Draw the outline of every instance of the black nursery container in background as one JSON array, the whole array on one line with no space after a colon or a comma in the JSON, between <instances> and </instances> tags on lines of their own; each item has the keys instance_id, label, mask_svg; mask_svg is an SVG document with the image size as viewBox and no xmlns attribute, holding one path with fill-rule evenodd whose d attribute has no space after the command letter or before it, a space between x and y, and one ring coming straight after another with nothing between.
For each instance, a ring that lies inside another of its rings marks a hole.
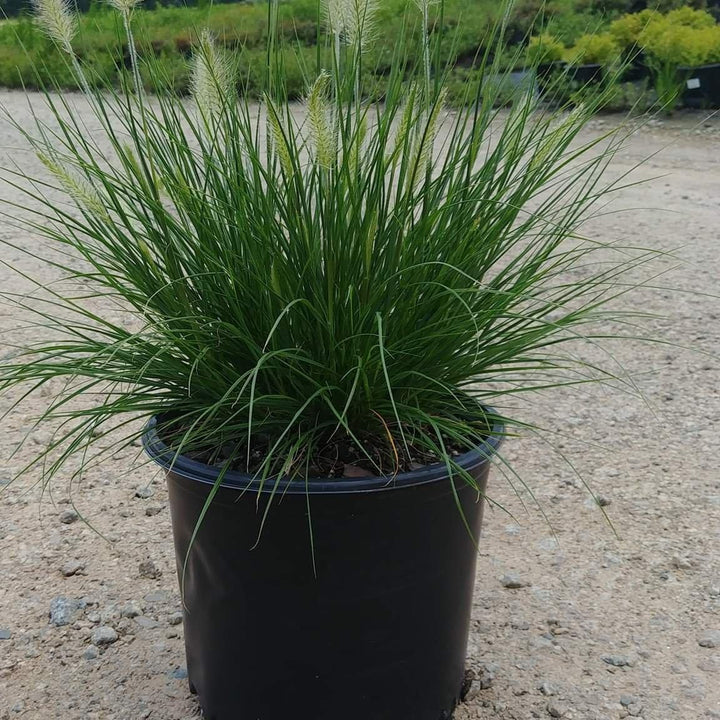
<instances>
[{"instance_id":1,"label":"black nursery container in background","mask_svg":"<svg viewBox=\"0 0 720 720\"><path fill-rule=\"evenodd\" d=\"M686 78L684 90L682 96L682 104L688 107L709 109L714 108L720 108L720 63L716 63L694 68L680 68L680 73Z\"/></svg>"},{"instance_id":2,"label":"black nursery container in background","mask_svg":"<svg viewBox=\"0 0 720 720\"><path fill-rule=\"evenodd\" d=\"M145 449L167 472L176 556L184 603L185 636L189 682L209 720L446 720L461 697L477 553L490 458L497 450L502 429L497 426L485 446L456 460L474 479L477 489L460 477L449 478L445 463L390 477L282 482L277 486L264 528L260 526L271 492L243 473L226 473L190 548L190 541L209 493L218 477L219 469L181 457L174 461L152 425L145 436Z\"/></svg>"}]
</instances>

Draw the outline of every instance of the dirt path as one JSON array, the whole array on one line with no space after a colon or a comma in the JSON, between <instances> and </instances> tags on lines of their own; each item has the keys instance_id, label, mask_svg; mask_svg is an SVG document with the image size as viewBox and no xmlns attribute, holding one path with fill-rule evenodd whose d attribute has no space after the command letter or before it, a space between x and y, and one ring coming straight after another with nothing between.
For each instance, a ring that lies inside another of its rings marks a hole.
<instances>
[{"instance_id":1,"label":"dirt path","mask_svg":"<svg viewBox=\"0 0 720 720\"><path fill-rule=\"evenodd\" d=\"M612 347L614 359L634 375L646 401L599 387L547 394L523 410L526 417L557 432L554 453L532 437L506 442L505 454L532 487L556 534L536 510L528 512L496 471L492 496L514 514L487 511L478 574L468 663L479 678L455 718L615 720L629 716L651 720L720 718L720 397L720 359L677 349L679 345L720 354L720 302L701 293L720 293L720 120L682 116L647 126L633 136L610 170L619 173L662 148L637 174L653 181L624 190L615 207L638 208L631 213L606 215L590 222L586 233L679 252L686 264L661 281L694 293L681 295L650 287L634 295L631 303L655 315L645 322L667 345L639 347L624 343ZM195 702L188 693L166 495L161 478L147 467L131 470L128 453L89 473L72 500L105 539L75 518L63 483L39 505L36 493L12 484L0 496L0 719L183 720L198 716ZM0 485L49 437L30 425L31 408L2 422ZM564 453L603 498L615 535L572 470L557 454ZM0 125L0 152L29 167L18 138ZM20 116L27 111L20 93L0 93L0 102ZM0 221L0 236L31 245L38 241ZM36 263L5 249L3 259L41 274ZM14 325L12 310L0 305L0 332ZM30 431L30 449L11 457L14 447ZM0 283L5 290L19 281L0 268ZM599 133L616 119L596 120L587 133ZM12 188L0 186L0 198L12 199Z\"/></svg>"}]
</instances>

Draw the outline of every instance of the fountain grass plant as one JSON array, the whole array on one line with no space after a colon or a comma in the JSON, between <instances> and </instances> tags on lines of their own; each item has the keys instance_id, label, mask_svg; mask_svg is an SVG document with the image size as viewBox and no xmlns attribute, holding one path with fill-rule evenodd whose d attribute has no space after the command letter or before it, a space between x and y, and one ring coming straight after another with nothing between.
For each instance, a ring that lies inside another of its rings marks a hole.
<instances>
[{"instance_id":1,"label":"fountain grass plant","mask_svg":"<svg viewBox=\"0 0 720 720\"><path fill-rule=\"evenodd\" d=\"M580 236L581 223L622 183L602 175L623 139L623 129L587 141L579 135L602 98L570 111L542 107L533 91L518 95L507 111L495 108L496 82L486 82L452 112L444 106L446 69L436 66L443 6L420 0L406 24L419 23L424 43L417 63L408 55L405 37L398 38L383 98L368 97L363 83L365 51L372 42L376 0L328 0L322 11L326 33L302 106L287 102L276 28L277 2L270 0L265 97L258 106L244 97L233 59L207 32L199 31L192 66L192 100L144 93L141 75L154 70L133 51L133 0L111 0L125 28L131 66L121 90L96 91L92 77L72 50L77 21L64 0L36 0L39 21L63 52L99 130L91 133L73 110L76 99L48 90L42 98L53 122L37 114L32 127L18 127L49 173L30 179L24 170L5 170L5 180L26 193L32 218L25 224L60 251L45 258L67 283L43 288L35 298L3 294L42 325L39 339L15 348L0 366L0 389L23 388L22 399L52 381L66 381L38 420L57 426L52 442L31 465L46 483L75 455L83 467L138 440L140 420L158 417L161 436L174 450L275 483L278 477L392 475L428 463L445 462L452 471L456 453L479 445L496 423L514 424L500 409L509 398L549 387L616 377L574 355L576 341L603 342L611 322L637 336L629 314L611 304L637 284L635 270L655 254ZM498 78L504 25L498 24L477 63L487 78ZM102 440L111 432L116 440L109 449ZM71 204L56 203L58 190Z\"/></svg>"}]
</instances>

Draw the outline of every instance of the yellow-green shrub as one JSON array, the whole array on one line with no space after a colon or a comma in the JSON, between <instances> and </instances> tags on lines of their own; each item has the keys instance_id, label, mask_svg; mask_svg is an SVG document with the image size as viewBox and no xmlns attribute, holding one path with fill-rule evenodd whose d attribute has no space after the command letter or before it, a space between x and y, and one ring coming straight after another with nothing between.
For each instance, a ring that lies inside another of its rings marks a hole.
<instances>
[{"instance_id":1,"label":"yellow-green shrub","mask_svg":"<svg viewBox=\"0 0 720 720\"><path fill-rule=\"evenodd\" d=\"M527 62L531 65L536 65L558 61L562 59L565 49L563 43L547 32L530 38L526 52L526 56Z\"/></svg>"},{"instance_id":2,"label":"yellow-green shrub","mask_svg":"<svg viewBox=\"0 0 720 720\"><path fill-rule=\"evenodd\" d=\"M638 44L645 52L650 61L676 67L701 65L707 62L712 62L720 50L720 27L715 23L711 26L699 27L672 22L669 15L661 19L650 23L639 37Z\"/></svg>"},{"instance_id":3,"label":"yellow-green shrub","mask_svg":"<svg viewBox=\"0 0 720 720\"><path fill-rule=\"evenodd\" d=\"M716 25L715 18L705 10L697 10L687 6L683 6L667 13L665 16L667 22L674 25L680 25L697 29L710 28Z\"/></svg>"},{"instance_id":4,"label":"yellow-green shrub","mask_svg":"<svg viewBox=\"0 0 720 720\"><path fill-rule=\"evenodd\" d=\"M619 46L624 49L629 49L636 45L641 34L650 22L662 17L656 10L646 10L636 13L623 15L612 22L609 27L609 32Z\"/></svg>"},{"instance_id":5,"label":"yellow-green shrub","mask_svg":"<svg viewBox=\"0 0 720 720\"><path fill-rule=\"evenodd\" d=\"M573 64L600 64L606 66L612 65L620 60L621 49L610 32L594 34L585 34L578 38L574 46L567 51L567 60Z\"/></svg>"}]
</instances>

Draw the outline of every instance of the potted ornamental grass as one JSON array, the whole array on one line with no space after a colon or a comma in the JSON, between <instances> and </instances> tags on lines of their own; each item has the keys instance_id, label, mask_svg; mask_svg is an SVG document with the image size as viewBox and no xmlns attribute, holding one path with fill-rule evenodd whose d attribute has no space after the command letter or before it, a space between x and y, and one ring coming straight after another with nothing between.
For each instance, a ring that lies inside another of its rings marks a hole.
<instances>
[{"instance_id":1,"label":"potted ornamental grass","mask_svg":"<svg viewBox=\"0 0 720 720\"><path fill-rule=\"evenodd\" d=\"M611 302L639 283L638 269L653 253L581 236L581 224L621 181L602 179L623 131L585 140L580 134L595 106L549 111L530 90L501 111L495 108L494 83L483 84L452 111L445 106L444 69L435 62L443 32L431 32L443 8L424 0L407 8L406 34L397 38L382 89L367 89L376 7L372 0L329 0L322 12L316 67L307 67L307 96L301 104L288 103L282 69L288 50L276 38L277 4L270 2L265 94L258 103L243 94L233 58L208 33L198 30L192 62L192 97L183 99L164 89L161 74L137 53L133 30L134 0L112 0L128 42L129 69L115 89L100 86L72 49L78 22L64 0L37 0L38 20L63 53L83 96L48 91L33 101L33 123L17 126L46 169L32 178L26 168L5 168L2 180L27 193L27 201L4 212L43 237L56 282L36 285L28 297L3 293L21 316L32 316L41 329L5 340L0 386L21 413L23 398L41 391L47 409L37 421L53 428L53 440L24 471L40 482L77 477L88 467L139 441L167 476L184 617L189 680L207 718L222 720L326 720L341 711L346 720L437 720L450 717L461 695L476 557L488 472L493 461L513 480L499 450L500 440L523 425L507 408L527 392L617 377L583 359L582 344L639 331ZM478 71L496 78L504 33L500 23L478 61ZM37 258L38 249L7 243ZM156 81L153 96L142 84L149 77ZM92 120L74 114L79 102Z\"/></svg>"}]
</instances>

